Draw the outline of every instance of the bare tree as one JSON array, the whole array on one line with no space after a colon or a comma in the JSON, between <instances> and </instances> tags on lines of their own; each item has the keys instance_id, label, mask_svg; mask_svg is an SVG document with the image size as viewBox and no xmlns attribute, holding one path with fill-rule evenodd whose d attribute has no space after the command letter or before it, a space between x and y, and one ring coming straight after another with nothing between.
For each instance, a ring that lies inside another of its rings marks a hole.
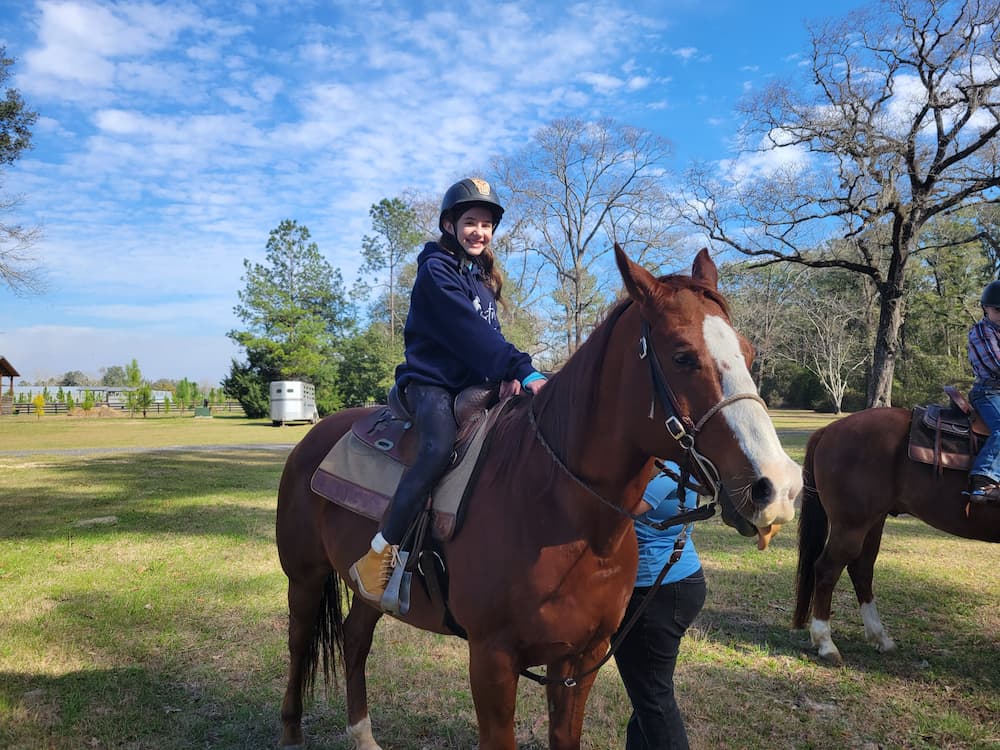
<instances>
[{"instance_id":1,"label":"bare tree","mask_svg":"<svg viewBox=\"0 0 1000 750\"><path fill-rule=\"evenodd\" d=\"M566 356L579 346L614 293L608 286L615 274L605 273L614 241L628 247L633 256L653 266L666 262L665 248L671 243L671 224L665 220L667 203L662 187L662 175L670 150L667 141L645 130L617 125L611 121L558 120L537 132L532 145L516 155L498 159L493 166L510 197L509 211L518 217L510 235L523 238L524 265L517 272L539 281L537 303L554 307L551 317L558 324Z\"/></svg>"},{"instance_id":2,"label":"bare tree","mask_svg":"<svg viewBox=\"0 0 1000 750\"><path fill-rule=\"evenodd\" d=\"M40 237L40 230L36 227L26 227L4 217L12 216L21 202L20 196L11 197L0 194L0 281L17 294L41 292L44 287L41 277L41 267L34 256L33 248ZM31 126L37 121L37 114L29 109L17 90L8 87L0 101L0 168L13 164L23 151L31 147ZM0 88L4 85L10 76L9 69L15 61L7 57L5 47L0 46Z\"/></svg>"},{"instance_id":3,"label":"bare tree","mask_svg":"<svg viewBox=\"0 0 1000 750\"><path fill-rule=\"evenodd\" d=\"M863 297L852 290L851 278L841 279L829 275L825 282L801 284L795 292L793 302L795 313L791 316L794 346L784 352L788 357L813 374L824 388L836 413L841 414L845 394L850 384L852 375L863 368L869 361L865 338L859 335L868 307Z\"/></svg>"},{"instance_id":4,"label":"bare tree","mask_svg":"<svg viewBox=\"0 0 1000 750\"><path fill-rule=\"evenodd\" d=\"M41 235L39 227L27 227L6 221L4 217L12 214L21 201L20 197L0 196L0 280L16 294L39 293L44 291L45 285L42 279L43 270L35 255L34 248Z\"/></svg>"},{"instance_id":5,"label":"bare tree","mask_svg":"<svg viewBox=\"0 0 1000 750\"><path fill-rule=\"evenodd\" d=\"M754 347L753 375L760 387L767 377L774 374L775 365L780 358L781 343L789 337L792 324L792 302L802 284L805 269L795 268L789 265L772 265L765 268L755 268L746 263L726 265L720 269L720 285L731 303L733 320L736 328L746 334Z\"/></svg>"},{"instance_id":6,"label":"bare tree","mask_svg":"<svg viewBox=\"0 0 1000 750\"><path fill-rule=\"evenodd\" d=\"M741 105L745 123L743 150L725 177L719 178L702 165L689 171L689 191L680 202L687 217L716 240L767 263L786 261L822 268L839 268L867 276L878 293L879 315L867 392L868 406L888 406L904 311L908 261L925 247L924 226L933 218L998 201L1000 110L1000 5L994 0L885 0L862 14L812 27L811 84L801 90L779 81Z\"/></svg>"}]
</instances>

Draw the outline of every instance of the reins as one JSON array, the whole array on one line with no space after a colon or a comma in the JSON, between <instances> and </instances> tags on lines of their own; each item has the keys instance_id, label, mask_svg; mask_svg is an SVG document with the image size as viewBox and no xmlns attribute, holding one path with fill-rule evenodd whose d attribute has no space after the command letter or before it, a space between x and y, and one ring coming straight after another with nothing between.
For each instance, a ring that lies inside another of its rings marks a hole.
<instances>
[{"instance_id":1,"label":"reins","mask_svg":"<svg viewBox=\"0 0 1000 750\"><path fill-rule=\"evenodd\" d=\"M743 399L756 400L766 408L766 404L757 393L738 393L724 398L714 405L695 423L689 416L680 412L677 399L666 378L654 350L650 326L646 319L642 318L638 357L649 361L653 393L648 418L653 420L657 398L666 416L664 427L685 453L678 479L680 508L684 507L690 467L694 465L699 486L710 490L712 494L708 503L677 514L660 522L653 522L627 510L605 498L572 471L556 453L545 438L536 420L532 399L528 405L528 417L537 439L558 468L576 484L603 504L635 522L660 530L682 524L669 559L629 620L619 629L606 654L597 664L578 675L557 679L534 673L525 668L519 673L541 685L561 684L567 687L575 687L580 679L595 672L611 659L623 640L651 601L669 570L680 557L692 523L712 517L715 513L721 487L721 482L717 468L709 459L695 449L695 439L707 422L728 405Z\"/></svg>"}]
</instances>

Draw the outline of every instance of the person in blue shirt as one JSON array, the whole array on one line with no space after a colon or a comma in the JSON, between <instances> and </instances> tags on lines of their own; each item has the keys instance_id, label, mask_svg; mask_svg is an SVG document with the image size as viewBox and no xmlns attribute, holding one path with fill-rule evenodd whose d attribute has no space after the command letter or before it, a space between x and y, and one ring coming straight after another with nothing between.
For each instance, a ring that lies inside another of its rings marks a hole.
<instances>
[{"instance_id":1,"label":"person in blue shirt","mask_svg":"<svg viewBox=\"0 0 1000 750\"><path fill-rule=\"evenodd\" d=\"M968 353L975 379L969 394L969 401L992 432L979 451L970 470L970 485L968 495L973 503L1000 503L1000 281L992 281L983 290L980 301L984 316L972 326L968 335Z\"/></svg>"},{"instance_id":2,"label":"person in blue shirt","mask_svg":"<svg viewBox=\"0 0 1000 750\"><path fill-rule=\"evenodd\" d=\"M682 638L703 607L706 597L706 582L693 541L689 534L679 559L669 570L647 606L619 646L614 658L633 709L627 726L625 750L686 750L689 746L683 720L675 699L673 677ZM635 521L639 552L637 579L622 624L628 623L634 612L651 592L654 583L673 553L676 539L683 527L677 524L660 531ZM677 514L680 507L678 485L670 476L660 473L649 482L636 512L648 521L661 522ZM693 506L693 493L687 492L689 508Z\"/></svg>"},{"instance_id":3,"label":"person in blue shirt","mask_svg":"<svg viewBox=\"0 0 1000 750\"><path fill-rule=\"evenodd\" d=\"M523 388L536 393L547 380L533 367L531 357L505 340L498 318L497 303L501 302L502 278L491 248L492 236L503 215L504 209L489 182L478 178L466 178L452 185L443 197L439 219L440 239L426 244L417 260L417 271L404 330L405 361L396 368L396 387L412 416L420 443L414 464L404 472L380 527L365 555L348 570L362 598L379 604L395 564L400 541L450 460L457 429L453 414L453 399L462 389L475 384L500 383L500 398L519 394Z\"/></svg>"}]
</instances>

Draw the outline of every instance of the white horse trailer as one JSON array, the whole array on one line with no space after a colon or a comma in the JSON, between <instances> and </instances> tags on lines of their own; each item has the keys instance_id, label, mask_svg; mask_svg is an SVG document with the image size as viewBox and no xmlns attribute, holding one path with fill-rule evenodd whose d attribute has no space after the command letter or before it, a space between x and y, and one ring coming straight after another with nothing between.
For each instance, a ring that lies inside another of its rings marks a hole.
<instances>
[{"instance_id":1,"label":"white horse trailer","mask_svg":"<svg viewBox=\"0 0 1000 750\"><path fill-rule=\"evenodd\" d=\"M301 381L272 381L270 385L270 417L274 426L280 426L290 422L306 421L315 424L319 418L315 398L315 389L312 384Z\"/></svg>"}]
</instances>

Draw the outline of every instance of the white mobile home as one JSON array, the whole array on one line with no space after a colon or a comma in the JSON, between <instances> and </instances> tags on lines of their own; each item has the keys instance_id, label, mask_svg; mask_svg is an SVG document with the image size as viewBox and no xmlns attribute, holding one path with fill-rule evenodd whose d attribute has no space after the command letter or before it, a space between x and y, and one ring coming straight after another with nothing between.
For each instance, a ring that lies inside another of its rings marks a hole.
<instances>
[{"instance_id":1,"label":"white mobile home","mask_svg":"<svg viewBox=\"0 0 1000 750\"><path fill-rule=\"evenodd\" d=\"M274 426L280 426L289 422L304 421L316 423L319 418L315 398L315 389L312 384L301 381L272 381L270 385L269 395L270 399L270 417Z\"/></svg>"}]
</instances>

